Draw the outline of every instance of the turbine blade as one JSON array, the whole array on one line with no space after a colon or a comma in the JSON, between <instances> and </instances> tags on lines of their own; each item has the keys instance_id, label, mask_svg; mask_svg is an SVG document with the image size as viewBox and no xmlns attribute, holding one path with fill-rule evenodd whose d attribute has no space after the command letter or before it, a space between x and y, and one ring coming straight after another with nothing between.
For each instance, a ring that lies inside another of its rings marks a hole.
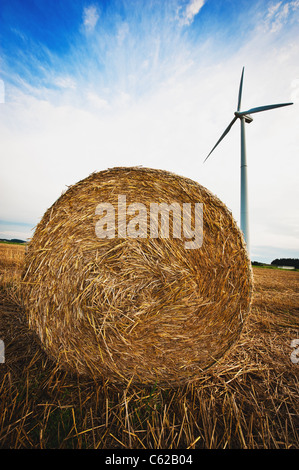
<instances>
[{"instance_id":1,"label":"turbine blade","mask_svg":"<svg viewBox=\"0 0 299 470\"><path fill-rule=\"evenodd\" d=\"M240 110L242 94L243 82L244 68L243 66L241 77L239 88L238 99L237 111L239 111Z\"/></svg>"},{"instance_id":2,"label":"turbine blade","mask_svg":"<svg viewBox=\"0 0 299 470\"><path fill-rule=\"evenodd\" d=\"M230 130L234 123L238 118L237 119L236 115L229 125L225 130L217 142L208 155L205 159L203 163L205 162L218 145L228 133Z\"/></svg>"},{"instance_id":3,"label":"turbine blade","mask_svg":"<svg viewBox=\"0 0 299 470\"><path fill-rule=\"evenodd\" d=\"M293 103L289 102L291 103L286 103L269 105L258 107L252 108L248 110L239 112L238 113L239 116L243 116L243 115L256 113L281 107L292 105Z\"/></svg>"}]
</instances>

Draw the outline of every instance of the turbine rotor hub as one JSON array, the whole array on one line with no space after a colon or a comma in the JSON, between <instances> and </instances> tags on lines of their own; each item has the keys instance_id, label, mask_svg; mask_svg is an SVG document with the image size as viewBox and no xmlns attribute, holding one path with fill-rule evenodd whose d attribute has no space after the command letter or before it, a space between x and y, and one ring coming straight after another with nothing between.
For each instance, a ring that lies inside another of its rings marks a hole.
<instances>
[{"instance_id":1,"label":"turbine rotor hub","mask_svg":"<svg viewBox=\"0 0 299 470\"><path fill-rule=\"evenodd\" d=\"M237 111L233 114L235 114L235 116L241 119L244 118L246 123L250 123L254 120L253 119L250 114L244 114L240 112Z\"/></svg>"}]
</instances>

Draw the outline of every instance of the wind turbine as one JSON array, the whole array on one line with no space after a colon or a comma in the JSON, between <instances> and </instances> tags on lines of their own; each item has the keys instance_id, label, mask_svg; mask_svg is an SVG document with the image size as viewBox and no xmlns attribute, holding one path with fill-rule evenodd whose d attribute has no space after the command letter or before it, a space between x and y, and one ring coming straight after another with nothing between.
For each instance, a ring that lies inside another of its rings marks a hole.
<instances>
[{"instance_id":1,"label":"wind turbine","mask_svg":"<svg viewBox=\"0 0 299 470\"><path fill-rule=\"evenodd\" d=\"M254 119L249 115L256 113L290 105L294 103L287 103L275 104L257 107L244 111L240 111L241 105L243 83L244 71L244 67L243 67L241 76L238 97L237 111L234 112L234 117L204 161L205 162L218 145L228 133L237 119L240 119L241 125L241 190L240 195L241 199L240 204L240 215L241 227L247 247L249 253L249 236L248 213L248 199L247 176L246 144L245 137L245 123L251 123Z\"/></svg>"}]
</instances>

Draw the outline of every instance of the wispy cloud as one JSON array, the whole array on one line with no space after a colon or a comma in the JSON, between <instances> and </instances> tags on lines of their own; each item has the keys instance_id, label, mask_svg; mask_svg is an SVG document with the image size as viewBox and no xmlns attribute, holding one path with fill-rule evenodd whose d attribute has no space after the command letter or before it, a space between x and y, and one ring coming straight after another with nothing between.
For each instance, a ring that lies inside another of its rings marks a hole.
<instances>
[{"instance_id":1,"label":"wispy cloud","mask_svg":"<svg viewBox=\"0 0 299 470\"><path fill-rule=\"evenodd\" d=\"M299 0L294 0L287 3L280 1L276 3L271 4L268 8L268 12L267 14L265 23L271 33L275 33L281 30L282 27L286 24L291 13L295 12L299 7Z\"/></svg>"},{"instance_id":2,"label":"wispy cloud","mask_svg":"<svg viewBox=\"0 0 299 470\"><path fill-rule=\"evenodd\" d=\"M55 76L54 82L57 87L65 89L70 89L75 90L76 88L76 83L74 79L72 77L68 76L57 76L56 78Z\"/></svg>"},{"instance_id":3,"label":"wispy cloud","mask_svg":"<svg viewBox=\"0 0 299 470\"><path fill-rule=\"evenodd\" d=\"M88 91L86 97L91 106L91 109L95 109L98 110L96 111L109 109L109 103L104 99L94 92L90 91Z\"/></svg>"},{"instance_id":4,"label":"wispy cloud","mask_svg":"<svg viewBox=\"0 0 299 470\"><path fill-rule=\"evenodd\" d=\"M1 78L0 81L0 103L4 103L5 101L5 87L4 82Z\"/></svg>"},{"instance_id":5,"label":"wispy cloud","mask_svg":"<svg viewBox=\"0 0 299 470\"><path fill-rule=\"evenodd\" d=\"M89 33L93 32L95 28L99 18L98 8L94 5L90 5L90 6L84 8L83 13L83 24L85 31Z\"/></svg>"},{"instance_id":6,"label":"wispy cloud","mask_svg":"<svg viewBox=\"0 0 299 470\"><path fill-rule=\"evenodd\" d=\"M190 1L187 5L182 15L181 20L181 24L186 25L190 25L193 21L195 17L199 12L204 5L205 4L205 0L190 0Z\"/></svg>"},{"instance_id":7,"label":"wispy cloud","mask_svg":"<svg viewBox=\"0 0 299 470\"><path fill-rule=\"evenodd\" d=\"M129 27L128 23L124 22L119 25L117 35L117 40L119 45L123 44L124 41L127 36L128 36L129 32Z\"/></svg>"}]
</instances>

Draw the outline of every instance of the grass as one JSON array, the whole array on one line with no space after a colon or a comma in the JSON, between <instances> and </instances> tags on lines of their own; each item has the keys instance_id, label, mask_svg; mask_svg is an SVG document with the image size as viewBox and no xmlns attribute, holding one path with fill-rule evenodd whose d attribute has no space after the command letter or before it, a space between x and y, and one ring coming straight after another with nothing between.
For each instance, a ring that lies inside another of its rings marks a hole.
<instances>
[{"instance_id":1,"label":"grass","mask_svg":"<svg viewBox=\"0 0 299 470\"><path fill-rule=\"evenodd\" d=\"M275 269L286 271L286 269L285 268L273 265L274 266L268 265L255 265L254 268L270 269L274 269L277 270ZM297 268L290 270L293 271L299 272L299 269L295 269Z\"/></svg>"},{"instance_id":2,"label":"grass","mask_svg":"<svg viewBox=\"0 0 299 470\"><path fill-rule=\"evenodd\" d=\"M0 244L9 245L25 246L26 244L27 243L14 241L8 240L0 240Z\"/></svg>"},{"instance_id":3,"label":"grass","mask_svg":"<svg viewBox=\"0 0 299 470\"><path fill-rule=\"evenodd\" d=\"M64 449L196 449L258 449L297 449L299 445L298 364L294 364L290 359L292 340L299 337L299 273L294 271L272 270L253 268L255 285L252 312L238 343L217 365L202 375L198 380L176 388L161 388L156 384L150 387L138 387L130 384L125 388L120 388L104 380L100 382L94 379L70 374L58 368L45 354L35 336L24 323L19 297L21 272L24 258L25 246L0 245L0 338L5 342L5 363L0 365L0 448Z\"/></svg>"}]
</instances>

